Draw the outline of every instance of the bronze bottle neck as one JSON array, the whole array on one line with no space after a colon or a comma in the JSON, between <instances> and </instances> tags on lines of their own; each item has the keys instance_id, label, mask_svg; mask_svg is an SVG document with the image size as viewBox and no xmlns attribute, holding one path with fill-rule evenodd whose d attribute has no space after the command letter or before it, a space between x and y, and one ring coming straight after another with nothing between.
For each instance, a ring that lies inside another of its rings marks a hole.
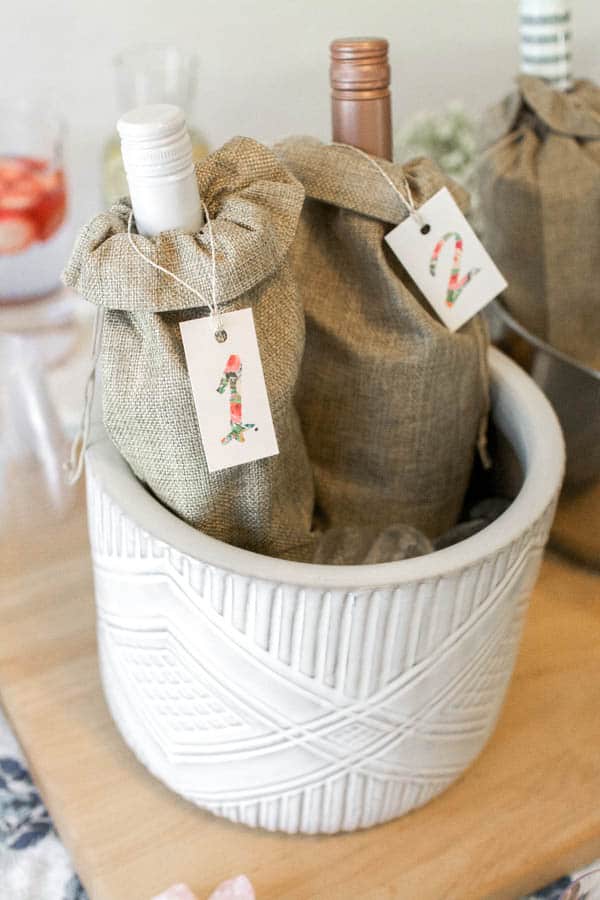
<instances>
[{"instance_id":1,"label":"bronze bottle neck","mask_svg":"<svg viewBox=\"0 0 600 900\"><path fill-rule=\"evenodd\" d=\"M330 78L331 82L333 141L348 143L376 156L392 159L392 137L390 91L389 87L391 74L388 59L388 41L380 38L351 38L334 40L330 45L331 57Z\"/></svg>"},{"instance_id":2,"label":"bronze bottle neck","mask_svg":"<svg viewBox=\"0 0 600 900\"><path fill-rule=\"evenodd\" d=\"M383 39L368 38L370 39L341 39L333 41L330 46L331 58L330 76L333 95L344 99L348 92L356 95L357 100L389 95L391 73L388 61L388 42Z\"/></svg>"}]
</instances>

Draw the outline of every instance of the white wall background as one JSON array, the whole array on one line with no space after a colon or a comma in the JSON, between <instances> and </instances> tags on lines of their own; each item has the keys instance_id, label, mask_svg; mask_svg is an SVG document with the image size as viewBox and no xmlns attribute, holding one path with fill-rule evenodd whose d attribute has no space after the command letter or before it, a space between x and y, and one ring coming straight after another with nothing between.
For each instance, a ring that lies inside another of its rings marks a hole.
<instances>
[{"instance_id":1,"label":"white wall background","mask_svg":"<svg viewBox=\"0 0 600 900\"><path fill-rule=\"evenodd\" d=\"M78 221L94 212L100 203L99 172L102 143L111 132L118 113L111 57L129 44L147 41L167 41L198 52L202 70L193 120L214 148L236 133L268 141L292 133L310 133L325 139L329 137L328 44L332 38L353 35L378 35L390 39L393 76L393 106L396 126L420 108L436 109L449 100L459 97L476 114L509 90L518 60L517 0L230 0L2 0L0 27L0 98L54 94L70 125L69 153L75 215ZM576 73L600 80L600 0L573 0Z\"/></svg>"}]
</instances>

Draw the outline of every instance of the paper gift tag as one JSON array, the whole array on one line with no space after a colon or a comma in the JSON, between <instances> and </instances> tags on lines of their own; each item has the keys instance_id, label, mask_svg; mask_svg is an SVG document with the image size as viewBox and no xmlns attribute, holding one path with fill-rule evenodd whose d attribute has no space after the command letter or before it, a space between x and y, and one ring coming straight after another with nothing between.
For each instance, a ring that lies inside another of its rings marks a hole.
<instances>
[{"instance_id":1,"label":"paper gift tag","mask_svg":"<svg viewBox=\"0 0 600 900\"><path fill-rule=\"evenodd\" d=\"M202 441L209 471L214 472L277 454L279 450L273 424L254 323L252 310L248 308L221 315L221 321L227 337L221 344L215 337L215 321L209 317L179 323Z\"/></svg>"},{"instance_id":2,"label":"paper gift tag","mask_svg":"<svg viewBox=\"0 0 600 900\"><path fill-rule=\"evenodd\" d=\"M443 188L418 209L425 229L411 215L385 236L386 241L445 325L452 331L457 330L507 287L507 283L472 229L447 188Z\"/></svg>"}]
</instances>

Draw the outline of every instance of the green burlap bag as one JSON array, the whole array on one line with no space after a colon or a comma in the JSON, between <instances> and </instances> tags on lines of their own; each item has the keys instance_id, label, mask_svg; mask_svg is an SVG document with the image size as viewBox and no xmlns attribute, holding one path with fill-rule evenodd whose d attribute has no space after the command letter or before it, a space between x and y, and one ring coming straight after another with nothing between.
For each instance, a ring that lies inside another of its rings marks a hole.
<instances>
[{"instance_id":1,"label":"green burlap bag","mask_svg":"<svg viewBox=\"0 0 600 900\"><path fill-rule=\"evenodd\" d=\"M216 254L216 295L223 312L252 306L280 455L209 474L198 427L179 326L182 320L207 316L209 311L196 296L140 259L128 242L127 227L131 208L125 199L91 221L81 233L64 276L66 283L105 311L102 343L103 419L109 435L138 478L175 514L213 537L261 553L302 558L313 551L309 536L314 503L313 477L293 400L304 347L304 314L287 259L303 202L303 188L268 149L247 138L235 138L196 167L199 190L211 218ZM156 263L169 270L207 297L211 297L211 248L207 226L197 235L168 231L150 239L136 234L133 238L139 249Z\"/></svg>"},{"instance_id":2,"label":"green burlap bag","mask_svg":"<svg viewBox=\"0 0 600 900\"><path fill-rule=\"evenodd\" d=\"M454 526L460 514L478 439L483 441L488 408L487 331L478 317L453 334L442 325L385 242L384 235L407 216L405 206L369 160L343 147L324 145L312 138L289 138L275 148L292 173L303 183L307 196L290 259L302 296L307 320L306 350L301 375L298 405L309 454L313 464L320 521L327 528L353 523L382 530L395 523L405 523L433 539ZM417 207L446 185L463 207L468 196L427 160L419 159L402 166L377 160L401 191L406 176Z\"/></svg>"},{"instance_id":3,"label":"green burlap bag","mask_svg":"<svg viewBox=\"0 0 600 900\"><path fill-rule=\"evenodd\" d=\"M596 369L600 368L600 126L600 89L588 81L578 81L571 92L557 92L542 80L522 75L518 80L518 91L489 112L483 131L484 151L480 166L481 206L486 246L509 283L503 299L512 315L529 331L571 357Z\"/></svg>"}]
</instances>

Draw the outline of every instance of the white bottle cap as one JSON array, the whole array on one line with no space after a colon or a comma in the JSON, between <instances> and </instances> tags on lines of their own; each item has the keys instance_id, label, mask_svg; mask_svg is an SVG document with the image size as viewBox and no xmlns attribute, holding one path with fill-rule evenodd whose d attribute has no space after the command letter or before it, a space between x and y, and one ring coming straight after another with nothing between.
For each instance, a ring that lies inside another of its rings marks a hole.
<instances>
[{"instance_id":1,"label":"white bottle cap","mask_svg":"<svg viewBox=\"0 0 600 900\"><path fill-rule=\"evenodd\" d=\"M121 140L121 150L125 169L128 177L140 178L185 177L193 168L192 144L186 126L184 114L179 107L165 104L158 104L138 107L124 114L118 121L117 127Z\"/></svg>"},{"instance_id":2,"label":"white bottle cap","mask_svg":"<svg viewBox=\"0 0 600 900\"><path fill-rule=\"evenodd\" d=\"M203 225L203 212L194 168L192 143L186 127L184 114L178 106L159 104L138 107L123 115L116 125L121 138L121 150L138 232L149 236L175 229L196 233Z\"/></svg>"}]
</instances>

